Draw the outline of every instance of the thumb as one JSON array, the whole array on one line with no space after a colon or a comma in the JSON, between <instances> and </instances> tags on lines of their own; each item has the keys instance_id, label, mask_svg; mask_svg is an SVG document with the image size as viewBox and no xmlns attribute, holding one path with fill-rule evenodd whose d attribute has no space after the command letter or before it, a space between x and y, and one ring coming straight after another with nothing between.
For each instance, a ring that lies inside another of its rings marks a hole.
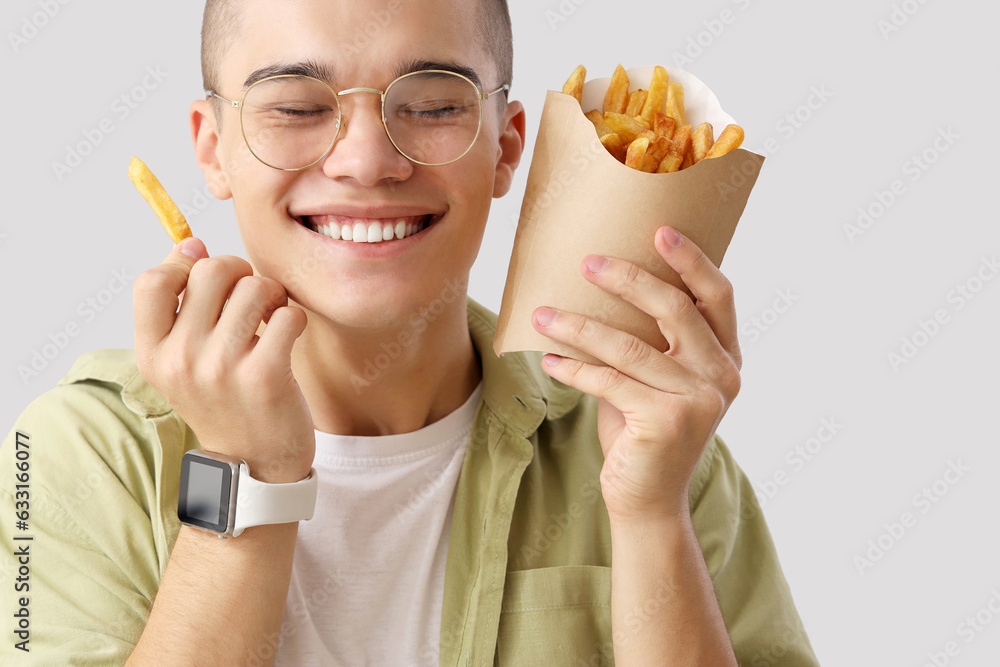
<instances>
[{"instance_id":1,"label":"thumb","mask_svg":"<svg viewBox=\"0 0 1000 667\"><path fill-rule=\"evenodd\" d=\"M188 237L175 244L174 248L169 256L165 259L164 264L170 263L175 265L179 264L185 275L189 273L190 269L199 259L208 258L209 256L207 249L203 242L199 239L195 237ZM178 303L178 308L183 301L185 290L184 289L177 295Z\"/></svg>"},{"instance_id":2,"label":"thumb","mask_svg":"<svg viewBox=\"0 0 1000 667\"><path fill-rule=\"evenodd\" d=\"M194 236L183 239L174 246L173 252L178 252L185 257L179 258L183 263L191 265L199 259L206 258L209 256L207 249L203 242ZM191 258L190 260L185 258Z\"/></svg>"}]
</instances>

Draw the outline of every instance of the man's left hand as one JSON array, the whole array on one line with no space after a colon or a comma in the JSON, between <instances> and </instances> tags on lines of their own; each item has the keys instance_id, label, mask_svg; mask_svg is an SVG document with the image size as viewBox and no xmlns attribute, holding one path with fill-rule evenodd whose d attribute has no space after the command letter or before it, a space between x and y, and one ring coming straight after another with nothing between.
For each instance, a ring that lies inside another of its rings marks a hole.
<instances>
[{"instance_id":1,"label":"man's left hand","mask_svg":"<svg viewBox=\"0 0 1000 667\"><path fill-rule=\"evenodd\" d=\"M613 521L643 521L649 519L689 517L688 487L699 458L740 388L741 358L732 285L700 248L668 226L657 230L654 246L696 298L627 261L589 254L580 267L585 278L611 294L617 294L654 318L669 347L663 353L636 337L578 314L538 307L533 316L534 328L547 337L585 352L607 364L603 367L552 354L543 356L542 367L553 378L599 398L598 432L606 460L600 476L604 500Z\"/></svg>"}]
</instances>

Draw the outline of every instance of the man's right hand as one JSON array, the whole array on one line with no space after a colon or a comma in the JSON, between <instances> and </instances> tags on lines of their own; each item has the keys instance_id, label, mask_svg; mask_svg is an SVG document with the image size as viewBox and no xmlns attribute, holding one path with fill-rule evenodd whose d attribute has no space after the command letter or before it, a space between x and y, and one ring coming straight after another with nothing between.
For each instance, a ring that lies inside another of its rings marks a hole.
<instances>
[{"instance_id":1,"label":"man's right hand","mask_svg":"<svg viewBox=\"0 0 1000 667\"><path fill-rule=\"evenodd\" d=\"M254 275L250 263L233 255L210 258L201 240L190 238L180 243L161 264L140 274L134 282L135 350L139 372L170 404L195 433L204 449L245 459L254 478L271 483L296 482L307 476L315 455L315 437L309 408L291 370L291 348L308 321L303 310L289 305L284 287L273 279ZM267 325L259 337L256 333L262 321Z\"/></svg>"}]
</instances>

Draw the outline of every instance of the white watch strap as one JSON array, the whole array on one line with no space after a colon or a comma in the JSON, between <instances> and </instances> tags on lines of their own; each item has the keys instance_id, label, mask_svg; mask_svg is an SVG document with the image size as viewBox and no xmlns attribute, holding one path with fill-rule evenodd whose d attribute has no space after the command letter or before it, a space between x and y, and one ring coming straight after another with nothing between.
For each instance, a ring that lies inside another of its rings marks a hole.
<instances>
[{"instance_id":1,"label":"white watch strap","mask_svg":"<svg viewBox=\"0 0 1000 667\"><path fill-rule=\"evenodd\" d=\"M233 537L240 535L245 528L254 526L294 522L311 519L315 508L318 484L318 479L315 469L311 469L308 477L298 482L270 484L254 479L250 476L248 467L245 463L240 465L236 513Z\"/></svg>"}]
</instances>

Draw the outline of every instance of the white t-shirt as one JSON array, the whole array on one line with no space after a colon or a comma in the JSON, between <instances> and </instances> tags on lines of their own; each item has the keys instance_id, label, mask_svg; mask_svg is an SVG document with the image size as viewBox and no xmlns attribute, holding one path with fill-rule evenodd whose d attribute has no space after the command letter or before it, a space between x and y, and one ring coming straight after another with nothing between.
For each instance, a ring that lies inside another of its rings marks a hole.
<instances>
[{"instance_id":1,"label":"white t-shirt","mask_svg":"<svg viewBox=\"0 0 1000 667\"><path fill-rule=\"evenodd\" d=\"M374 437L339 436L317 431L315 466L319 480L317 503L313 519L299 523L292 576L274 665L316 666L345 665L437 665L446 558L456 486L482 390L481 384L457 411L413 433Z\"/></svg>"}]
</instances>

